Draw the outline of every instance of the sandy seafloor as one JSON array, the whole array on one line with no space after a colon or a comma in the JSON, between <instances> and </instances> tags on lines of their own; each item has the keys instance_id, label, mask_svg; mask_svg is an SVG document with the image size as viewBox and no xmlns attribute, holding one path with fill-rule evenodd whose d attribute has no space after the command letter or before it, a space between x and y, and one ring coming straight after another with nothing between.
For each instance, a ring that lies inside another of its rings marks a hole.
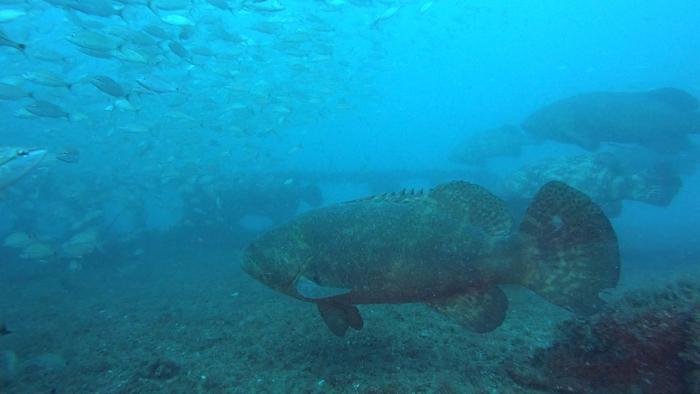
<instances>
[{"instance_id":1,"label":"sandy seafloor","mask_svg":"<svg viewBox=\"0 0 700 394\"><path fill-rule=\"evenodd\" d=\"M274 293L241 272L238 263L240 247L161 240L97 255L85 261L83 270L70 273L62 262L32 263L3 256L0 265L0 307L2 318L15 333L0 337L0 351L13 351L17 357L14 376L0 385L1 393L335 393L480 393L537 392L517 386L504 369L513 359L547 345L553 336L556 323L572 316L524 289L506 288L511 303L506 322L491 334L472 334L421 304L359 306L366 323L362 332L349 331L345 338L334 337L325 327L314 306ZM659 257L660 270L653 261L639 269L623 271L623 288L643 286L650 279L656 286L675 277L688 275L682 263L674 266L667 256ZM140 256L130 255L137 248L144 248Z\"/></svg>"}]
</instances>

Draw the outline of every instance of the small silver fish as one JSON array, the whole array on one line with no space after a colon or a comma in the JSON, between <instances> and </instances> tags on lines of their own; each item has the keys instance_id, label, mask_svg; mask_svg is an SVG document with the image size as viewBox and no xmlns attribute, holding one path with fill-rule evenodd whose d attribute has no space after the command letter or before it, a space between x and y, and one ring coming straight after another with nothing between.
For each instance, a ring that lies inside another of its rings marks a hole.
<instances>
[{"instance_id":1,"label":"small silver fish","mask_svg":"<svg viewBox=\"0 0 700 394\"><path fill-rule=\"evenodd\" d=\"M47 101L41 100L37 100L23 108L33 115L40 117L55 118L65 118L70 120L70 114L57 105Z\"/></svg>"},{"instance_id":2,"label":"small silver fish","mask_svg":"<svg viewBox=\"0 0 700 394\"><path fill-rule=\"evenodd\" d=\"M31 93L25 91L18 86L10 84L2 83L0 81L0 100L19 100L27 97L31 97Z\"/></svg>"},{"instance_id":3,"label":"small silver fish","mask_svg":"<svg viewBox=\"0 0 700 394\"><path fill-rule=\"evenodd\" d=\"M0 46L7 46L13 48L14 48L22 52L26 49L26 45L22 43L17 42L11 39L1 30L0 31Z\"/></svg>"},{"instance_id":4,"label":"small silver fish","mask_svg":"<svg viewBox=\"0 0 700 394\"><path fill-rule=\"evenodd\" d=\"M189 61L190 58L191 60L191 56L189 52L184 46L179 43L175 41L168 42L168 46L173 53L179 57L185 60Z\"/></svg>"},{"instance_id":5,"label":"small silver fish","mask_svg":"<svg viewBox=\"0 0 700 394\"><path fill-rule=\"evenodd\" d=\"M137 83L148 91L155 93L169 93L177 91L177 87L165 80L157 77L151 76L144 76L137 79Z\"/></svg>"},{"instance_id":6,"label":"small silver fish","mask_svg":"<svg viewBox=\"0 0 700 394\"><path fill-rule=\"evenodd\" d=\"M258 1L248 2L244 5L248 8L254 11L271 12L277 12L285 10L285 7L277 0L264 0L262 1Z\"/></svg>"},{"instance_id":7,"label":"small silver fish","mask_svg":"<svg viewBox=\"0 0 700 394\"><path fill-rule=\"evenodd\" d=\"M67 163L71 164L79 162L80 155L80 151L75 148L65 148L56 155L56 159Z\"/></svg>"},{"instance_id":8,"label":"small silver fish","mask_svg":"<svg viewBox=\"0 0 700 394\"><path fill-rule=\"evenodd\" d=\"M376 17L374 21L372 22L371 26L375 28L379 26L379 24L395 16L400 9L400 5L395 5L386 9L383 13Z\"/></svg>"},{"instance_id":9,"label":"small silver fish","mask_svg":"<svg viewBox=\"0 0 700 394\"><path fill-rule=\"evenodd\" d=\"M121 85L108 76L100 75L89 77L86 80L98 89L103 92L111 96L118 98L123 98L127 97L127 94Z\"/></svg>"},{"instance_id":10,"label":"small silver fish","mask_svg":"<svg viewBox=\"0 0 700 394\"><path fill-rule=\"evenodd\" d=\"M51 87L59 87L66 88L70 90L73 84L66 81L60 76L51 72L45 71L28 71L24 73L23 72L22 77L31 82L41 85Z\"/></svg>"},{"instance_id":11,"label":"small silver fish","mask_svg":"<svg viewBox=\"0 0 700 394\"><path fill-rule=\"evenodd\" d=\"M21 17L27 14L26 11L19 9L0 9L0 22L9 22Z\"/></svg>"},{"instance_id":12,"label":"small silver fish","mask_svg":"<svg viewBox=\"0 0 700 394\"><path fill-rule=\"evenodd\" d=\"M124 7L119 8L115 8L110 0L91 0L89 1L78 1L67 4L70 8L88 15L104 17L117 16L123 19L123 15Z\"/></svg>"},{"instance_id":13,"label":"small silver fish","mask_svg":"<svg viewBox=\"0 0 700 394\"><path fill-rule=\"evenodd\" d=\"M119 48L124 43L121 39L92 31L82 30L69 34L66 38L68 41L82 48L97 51L109 52Z\"/></svg>"}]
</instances>

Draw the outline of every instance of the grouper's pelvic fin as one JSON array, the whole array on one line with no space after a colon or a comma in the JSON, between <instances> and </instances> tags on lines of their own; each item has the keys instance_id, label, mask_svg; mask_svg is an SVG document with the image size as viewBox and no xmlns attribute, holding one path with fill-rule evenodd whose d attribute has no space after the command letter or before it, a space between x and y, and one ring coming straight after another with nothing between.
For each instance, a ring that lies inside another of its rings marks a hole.
<instances>
[{"instance_id":1,"label":"grouper's pelvic fin","mask_svg":"<svg viewBox=\"0 0 700 394\"><path fill-rule=\"evenodd\" d=\"M303 297L316 302L319 311L323 320L331 331L338 336L344 336L349 326L359 331L363 326L363 321L358 309L352 305L341 303L332 298L349 293L350 289L322 286L315 282L301 275L296 282L296 291Z\"/></svg>"},{"instance_id":2,"label":"grouper's pelvic fin","mask_svg":"<svg viewBox=\"0 0 700 394\"><path fill-rule=\"evenodd\" d=\"M546 184L537 193L528 209L520 226L519 235L522 245L522 254L518 271L519 283L529 288L549 301L559 306L580 314L590 314L595 312L603 303L599 296L600 291L615 287L619 279L620 261L617 237L608 219L599 207L585 194L563 183L554 181Z\"/></svg>"},{"instance_id":3,"label":"grouper's pelvic fin","mask_svg":"<svg viewBox=\"0 0 700 394\"><path fill-rule=\"evenodd\" d=\"M351 327L356 330L361 330L364 323L357 307L352 305L339 303L328 300L316 303L323 320L333 334L340 337L344 336L348 328Z\"/></svg>"}]
</instances>

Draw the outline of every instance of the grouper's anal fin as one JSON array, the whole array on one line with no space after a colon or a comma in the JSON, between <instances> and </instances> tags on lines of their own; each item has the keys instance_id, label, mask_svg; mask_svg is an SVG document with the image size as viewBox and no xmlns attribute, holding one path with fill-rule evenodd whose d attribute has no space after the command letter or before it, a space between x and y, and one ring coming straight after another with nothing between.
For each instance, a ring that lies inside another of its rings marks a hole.
<instances>
[{"instance_id":1,"label":"grouper's anal fin","mask_svg":"<svg viewBox=\"0 0 700 394\"><path fill-rule=\"evenodd\" d=\"M467 293L448 298L431 301L428 305L450 318L469 330L479 333L483 333L491 331L500 326L505 318L508 305L507 297L501 289L494 286L485 291Z\"/></svg>"},{"instance_id":2,"label":"grouper's anal fin","mask_svg":"<svg viewBox=\"0 0 700 394\"><path fill-rule=\"evenodd\" d=\"M348 328L351 327L356 330L361 330L363 326L363 320L357 308L353 305L336 303L330 301L318 302L317 306L323 320L335 336L344 336Z\"/></svg>"}]
</instances>

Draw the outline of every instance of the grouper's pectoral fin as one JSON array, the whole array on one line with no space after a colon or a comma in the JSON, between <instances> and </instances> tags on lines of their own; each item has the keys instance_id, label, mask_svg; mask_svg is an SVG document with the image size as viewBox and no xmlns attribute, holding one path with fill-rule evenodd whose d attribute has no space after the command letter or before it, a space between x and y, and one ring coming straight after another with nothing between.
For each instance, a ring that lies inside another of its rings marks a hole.
<instances>
[{"instance_id":1,"label":"grouper's pectoral fin","mask_svg":"<svg viewBox=\"0 0 700 394\"><path fill-rule=\"evenodd\" d=\"M295 283L295 289L300 295L308 299L315 300L319 300L349 293L352 289L333 287L323 286L303 276L300 276Z\"/></svg>"},{"instance_id":2,"label":"grouper's pectoral fin","mask_svg":"<svg viewBox=\"0 0 700 394\"><path fill-rule=\"evenodd\" d=\"M317 302L318 309L324 321L330 330L337 336L344 336L348 328L351 327L356 330L362 329L363 325L363 320L356 306L346 304L342 304L331 302Z\"/></svg>"},{"instance_id":3,"label":"grouper's pectoral fin","mask_svg":"<svg viewBox=\"0 0 700 394\"><path fill-rule=\"evenodd\" d=\"M469 330L479 333L489 332L499 327L505 318L508 303L505 293L499 288L495 286L483 292L472 292L465 294L457 295L453 297L431 301L428 305L452 319Z\"/></svg>"}]
</instances>

